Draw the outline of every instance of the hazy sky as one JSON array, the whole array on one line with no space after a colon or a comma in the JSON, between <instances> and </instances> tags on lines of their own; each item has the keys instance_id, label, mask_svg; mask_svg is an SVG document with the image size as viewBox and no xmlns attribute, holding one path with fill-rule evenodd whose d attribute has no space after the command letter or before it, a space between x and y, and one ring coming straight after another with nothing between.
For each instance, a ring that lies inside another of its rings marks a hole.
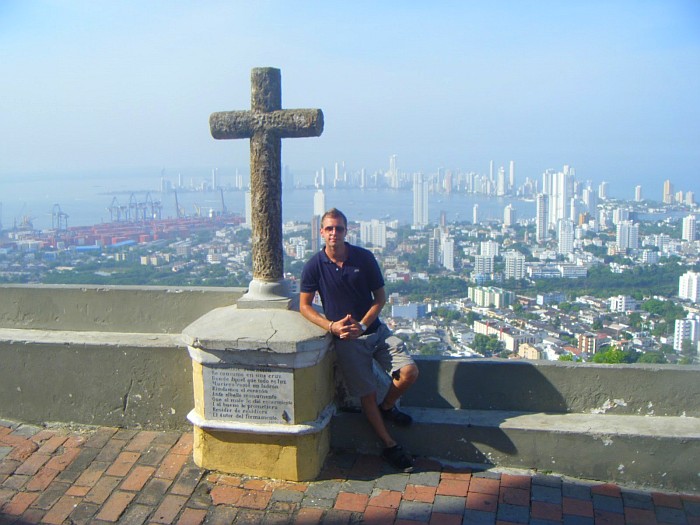
<instances>
[{"instance_id":1,"label":"hazy sky","mask_svg":"<svg viewBox=\"0 0 700 525\"><path fill-rule=\"evenodd\" d=\"M23 173L97 172L140 169L146 174L197 169L205 174L212 168L248 167L248 141L215 141L209 134L208 119L210 112L250 108L250 68L269 65L282 69L283 108L322 108L326 127L322 137L284 140L282 161L294 170L314 170L344 160L348 169L386 170L390 154L396 154L400 171L433 173L438 167L486 173L490 159L499 167L514 159L518 182L566 164L574 166L579 180L609 181L612 195L631 198L634 184L643 183L646 195L660 200L662 180L670 177L676 188L700 192L700 0L618 1L353 1L349 2L249 1L70 1L0 0L0 178Z\"/></svg>"}]
</instances>

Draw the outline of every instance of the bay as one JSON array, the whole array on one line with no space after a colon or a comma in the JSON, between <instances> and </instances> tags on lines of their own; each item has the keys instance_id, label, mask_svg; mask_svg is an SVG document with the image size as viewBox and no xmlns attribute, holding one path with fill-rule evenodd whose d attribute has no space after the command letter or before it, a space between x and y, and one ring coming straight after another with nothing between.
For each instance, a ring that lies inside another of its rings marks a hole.
<instances>
[{"instance_id":1,"label":"bay","mask_svg":"<svg viewBox=\"0 0 700 525\"><path fill-rule=\"evenodd\" d=\"M137 174L131 175L89 177L84 175L13 177L0 177L0 223L6 230L28 217L36 229L50 229L55 218L53 214L58 210L68 215L68 226L87 226L111 221L114 215L109 211L113 203L127 207L131 198L144 203L148 195L153 202L160 202L162 218L174 218L176 214L176 198L181 209L189 216L222 211L222 196L220 191L194 191L160 192L160 177L146 177ZM410 189L391 189L329 188L325 190L326 208L336 207L344 212L352 221L367 221L372 219L397 220L403 225L412 224L413 197ZM429 198L429 222L437 224L443 211L447 222L472 222L473 205L479 204L479 221L502 220L504 207L511 203L516 210L518 219L530 219L535 217L535 202L460 193L430 193ZM315 188L296 188L283 190L283 221L309 222L312 214ZM245 192L228 187L223 193L223 202L229 212L244 215Z\"/></svg>"}]
</instances>

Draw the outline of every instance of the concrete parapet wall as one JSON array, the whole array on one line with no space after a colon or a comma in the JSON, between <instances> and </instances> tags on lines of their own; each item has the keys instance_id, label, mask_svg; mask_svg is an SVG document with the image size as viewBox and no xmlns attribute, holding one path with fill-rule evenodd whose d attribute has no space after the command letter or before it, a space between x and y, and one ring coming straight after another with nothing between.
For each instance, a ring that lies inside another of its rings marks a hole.
<instances>
[{"instance_id":1,"label":"concrete parapet wall","mask_svg":"<svg viewBox=\"0 0 700 525\"><path fill-rule=\"evenodd\" d=\"M488 359L443 359L419 358L420 378L401 403L417 422L410 430L396 429L396 435L415 453L489 465L522 466L603 480L613 480L681 490L700 490L696 458L700 452L700 367L660 365L606 365ZM33 286L1 285L0 290L0 417L33 423L58 422L156 429L190 429L186 416L194 406L192 363L180 333L187 325L213 309L235 303L243 289L142 287ZM376 451L377 442L362 414L341 413L334 418L330 438L332 447Z\"/></svg>"},{"instance_id":2,"label":"concrete parapet wall","mask_svg":"<svg viewBox=\"0 0 700 525\"><path fill-rule=\"evenodd\" d=\"M32 423L59 422L159 429L186 429L191 426L185 417L193 405L192 373L191 361L181 337L182 329L214 308L233 304L246 291L239 288L40 285L0 285L0 416Z\"/></svg>"},{"instance_id":3,"label":"concrete parapet wall","mask_svg":"<svg viewBox=\"0 0 700 525\"><path fill-rule=\"evenodd\" d=\"M179 335L106 332L86 332L0 329L0 417L33 423L58 422L136 428L185 430L190 427L185 417L193 405L191 360Z\"/></svg>"},{"instance_id":4,"label":"concrete parapet wall","mask_svg":"<svg viewBox=\"0 0 700 525\"><path fill-rule=\"evenodd\" d=\"M435 359L419 358L420 377L417 383L403 399L404 405L442 409L519 411L526 412L614 414L657 416L685 416L700 417L700 366L690 366L630 364L620 365L492 359Z\"/></svg>"},{"instance_id":5,"label":"concrete parapet wall","mask_svg":"<svg viewBox=\"0 0 700 525\"><path fill-rule=\"evenodd\" d=\"M191 287L130 286L31 285L0 285L0 328L30 329L39 330L125 332L146 333L179 333L189 324L214 308L234 304L246 290L242 288Z\"/></svg>"}]
</instances>

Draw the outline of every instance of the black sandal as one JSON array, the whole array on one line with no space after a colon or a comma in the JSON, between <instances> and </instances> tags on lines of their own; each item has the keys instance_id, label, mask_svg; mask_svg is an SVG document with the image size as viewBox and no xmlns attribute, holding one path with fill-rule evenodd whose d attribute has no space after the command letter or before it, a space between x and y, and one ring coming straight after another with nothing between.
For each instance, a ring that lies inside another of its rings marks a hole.
<instances>
[{"instance_id":1,"label":"black sandal","mask_svg":"<svg viewBox=\"0 0 700 525\"><path fill-rule=\"evenodd\" d=\"M412 457L404 451L402 447L398 444L392 447L385 448L382 454L382 457L393 466L403 472L408 473L412 472L414 468L414 462Z\"/></svg>"}]
</instances>

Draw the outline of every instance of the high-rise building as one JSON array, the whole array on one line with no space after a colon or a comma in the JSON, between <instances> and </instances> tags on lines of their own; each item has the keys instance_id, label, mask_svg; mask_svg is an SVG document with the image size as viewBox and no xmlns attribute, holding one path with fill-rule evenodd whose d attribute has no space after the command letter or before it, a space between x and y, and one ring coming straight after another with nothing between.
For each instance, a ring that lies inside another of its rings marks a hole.
<instances>
[{"instance_id":1,"label":"high-rise building","mask_svg":"<svg viewBox=\"0 0 700 525\"><path fill-rule=\"evenodd\" d=\"M697 238L696 220L696 216L691 214L684 218L682 224L682 239L688 241L695 241Z\"/></svg>"},{"instance_id":2,"label":"high-rise building","mask_svg":"<svg viewBox=\"0 0 700 525\"><path fill-rule=\"evenodd\" d=\"M491 256L499 256L500 252L500 245L497 241L490 240L480 242L480 255Z\"/></svg>"},{"instance_id":3,"label":"high-rise building","mask_svg":"<svg viewBox=\"0 0 700 525\"><path fill-rule=\"evenodd\" d=\"M311 250L313 254L320 250L320 215L313 215L311 221Z\"/></svg>"},{"instance_id":4,"label":"high-rise building","mask_svg":"<svg viewBox=\"0 0 700 525\"><path fill-rule=\"evenodd\" d=\"M441 243L440 234L437 230L433 235L428 242L428 247L429 251L428 256L428 265L436 265L439 263Z\"/></svg>"},{"instance_id":5,"label":"high-rise building","mask_svg":"<svg viewBox=\"0 0 700 525\"><path fill-rule=\"evenodd\" d=\"M245 193L244 210L245 208L245 227L250 229L252 226L252 211L251 194L250 190Z\"/></svg>"},{"instance_id":6,"label":"high-rise building","mask_svg":"<svg viewBox=\"0 0 700 525\"><path fill-rule=\"evenodd\" d=\"M566 255L573 252L574 248L574 224L572 220L567 219L559 221L558 226L558 253L561 254Z\"/></svg>"},{"instance_id":7,"label":"high-rise building","mask_svg":"<svg viewBox=\"0 0 700 525\"><path fill-rule=\"evenodd\" d=\"M518 252L512 251L504 254L505 268L505 278L521 279L525 277L525 256Z\"/></svg>"},{"instance_id":8,"label":"high-rise building","mask_svg":"<svg viewBox=\"0 0 700 525\"><path fill-rule=\"evenodd\" d=\"M397 157L395 154L390 156L389 163L389 183L391 188L399 188L399 180L397 164Z\"/></svg>"},{"instance_id":9,"label":"high-rise building","mask_svg":"<svg viewBox=\"0 0 700 525\"><path fill-rule=\"evenodd\" d=\"M670 180L666 179L664 182L663 187L663 191L662 200L664 204L673 204L673 186Z\"/></svg>"},{"instance_id":10,"label":"high-rise building","mask_svg":"<svg viewBox=\"0 0 700 525\"><path fill-rule=\"evenodd\" d=\"M569 204L569 213L568 218L575 223L577 222L580 214L580 210L579 201L576 197L571 197Z\"/></svg>"},{"instance_id":11,"label":"high-rise building","mask_svg":"<svg viewBox=\"0 0 700 525\"><path fill-rule=\"evenodd\" d=\"M548 239L549 213L549 202L548 195L544 194L538 194L536 200L536 239L537 243L546 241Z\"/></svg>"},{"instance_id":12,"label":"high-rise building","mask_svg":"<svg viewBox=\"0 0 700 525\"><path fill-rule=\"evenodd\" d=\"M506 193L506 184L505 171L503 167L501 166L498 171L497 179L496 184L496 196L504 196Z\"/></svg>"},{"instance_id":13,"label":"high-rise building","mask_svg":"<svg viewBox=\"0 0 700 525\"><path fill-rule=\"evenodd\" d=\"M508 204L504 209L504 219L503 224L507 227L511 227L515 225L516 221L516 212L512 205Z\"/></svg>"},{"instance_id":14,"label":"high-rise building","mask_svg":"<svg viewBox=\"0 0 700 525\"><path fill-rule=\"evenodd\" d=\"M444 237L442 244L442 264L447 270L454 271L454 239L450 237Z\"/></svg>"},{"instance_id":15,"label":"high-rise building","mask_svg":"<svg viewBox=\"0 0 700 525\"><path fill-rule=\"evenodd\" d=\"M630 249L634 250L638 248L639 225L634 223L633 221L622 221L617 224L616 241L619 249L623 251Z\"/></svg>"},{"instance_id":16,"label":"high-rise building","mask_svg":"<svg viewBox=\"0 0 700 525\"><path fill-rule=\"evenodd\" d=\"M621 222L630 220L630 210L626 208L615 208L613 211L613 225L617 225Z\"/></svg>"},{"instance_id":17,"label":"high-rise building","mask_svg":"<svg viewBox=\"0 0 700 525\"><path fill-rule=\"evenodd\" d=\"M476 255L474 259L474 272L477 274L490 274L494 272L494 256Z\"/></svg>"},{"instance_id":18,"label":"high-rise building","mask_svg":"<svg viewBox=\"0 0 700 525\"><path fill-rule=\"evenodd\" d=\"M700 302L700 273L689 271L679 277L679 297L682 299L688 299L693 302L696 303Z\"/></svg>"},{"instance_id":19,"label":"high-rise building","mask_svg":"<svg viewBox=\"0 0 700 525\"><path fill-rule=\"evenodd\" d=\"M600 200L605 200L607 199L607 195L608 183L604 181L600 183L598 192L598 196Z\"/></svg>"},{"instance_id":20,"label":"high-rise building","mask_svg":"<svg viewBox=\"0 0 700 525\"><path fill-rule=\"evenodd\" d=\"M591 214L595 216L597 209L597 196L594 190L590 187L585 187L582 192L582 200L585 206L586 211Z\"/></svg>"},{"instance_id":21,"label":"high-rise building","mask_svg":"<svg viewBox=\"0 0 700 525\"><path fill-rule=\"evenodd\" d=\"M473 218L472 216L473 222L473 224L478 224L479 222L479 206L478 204L474 204L472 212Z\"/></svg>"},{"instance_id":22,"label":"high-rise building","mask_svg":"<svg viewBox=\"0 0 700 525\"><path fill-rule=\"evenodd\" d=\"M377 219L373 219L370 221L360 221L360 239L365 246L370 246L376 248L386 248L386 223L382 222Z\"/></svg>"},{"instance_id":23,"label":"high-rise building","mask_svg":"<svg viewBox=\"0 0 700 525\"><path fill-rule=\"evenodd\" d=\"M700 320L697 315L689 314L686 319L679 319L675 321L674 338L673 349L679 352L683 349L683 342L687 340L694 346L696 346L700 335Z\"/></svg>"},{"instance_id":24,"label":"high-rise building","mask_svg":"<svg viewBox=\"0 0 700 525\"><path fill-rule=\"evenodd\" d=\"M509 164L509 176L508 187L511 192L515 189L515 179L514 162L512 159Z\"/></svg>"},{"instance_id":25,"label":"high-rise building","mask_svg":"<svg viewBox=\"0 0 700 525\"><path fill-rule=\"evenodd\" d=\"M425 181L422 173L414 174L413 189L413 229L421 229L428 224L428 186Z\"/></svg>"},{"instance_id":26,"label":"high-rise building","mask_svg":"<svg viewBox=\"0 0 700 525\"><path fill-rule=\"evenodd\" d=\"M642 195L642 189L641 185L637 185L635 188L635 200L636 202L640 202L643 200Z\"/></svg>"},{"instance_id":27,"label":"high-rise building","mask_svg":"<svg viewBox=\"0 0 700 525\"><path fill-rule=\"evenodd\" d=\"M314 215L321 216L325 213L326 209L325 198L325 194L322 189L318 189L314 194L313 205L313 210Z\"/></svg>"}]
</instances>

